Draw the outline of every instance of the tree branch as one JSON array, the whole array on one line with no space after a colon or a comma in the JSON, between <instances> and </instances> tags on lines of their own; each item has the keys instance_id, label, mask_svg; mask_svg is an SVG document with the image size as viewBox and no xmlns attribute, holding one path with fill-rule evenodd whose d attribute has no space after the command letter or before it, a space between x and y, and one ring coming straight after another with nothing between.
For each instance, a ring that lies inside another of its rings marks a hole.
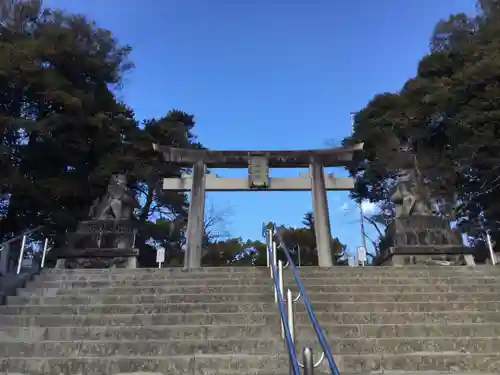
<instances>
[{"instance_id":1,"label":"tree branch","mask_svg":"<svg viewBox=\"0 0 500 375\"><path fill-rule=\"evenodd\" d=\"M378 226L375 220L374 220L370 217L364 216L364 217L377 231L380 236L383 236L383 234L379 227Z\"/></svg>"}]
</instances>

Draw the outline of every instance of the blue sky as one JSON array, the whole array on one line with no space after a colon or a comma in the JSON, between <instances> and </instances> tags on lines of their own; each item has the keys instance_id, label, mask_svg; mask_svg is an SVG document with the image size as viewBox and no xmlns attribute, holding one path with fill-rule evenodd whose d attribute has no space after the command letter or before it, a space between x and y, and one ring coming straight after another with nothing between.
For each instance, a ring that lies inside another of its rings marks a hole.
<instances>
[{"instance_id":1,"label":"blue sky","mask_svg":"<svg viewBox=\"0 0 500 375\"><path fill-rule=\"evenodd\" d=\"M398 90L408 78L415 74L418 61L428 50L429 39L436 21L456 12L475 12L474 0L221 0L44 0L45 5L85 14L100 26L111 30L121 43L130 44L133 48L132 58L137 67L127 76L121 96L136 112L139 119L163 116L169 109L176 108L194 114L197 121L196 132L204 146L214 149L301 149L325 147L330 142L338 142L350 133L350 112L362 109L376 93ZM303 214L312 208L310 192L269 193L208 193L207 206L229 213L226 227L233 236L260 239L262 222L270 220L290 226L300 225ZM329 192L328 196L333 236L337 236L353 250L361 243L358 215L346 192ZM301 170L271 170L271 176L295 176ZM222 176L245 176L245 170L221 170L215 172ZM335 174L344 175L345 171L339 170Z\"/></svg>"}]
</instances>

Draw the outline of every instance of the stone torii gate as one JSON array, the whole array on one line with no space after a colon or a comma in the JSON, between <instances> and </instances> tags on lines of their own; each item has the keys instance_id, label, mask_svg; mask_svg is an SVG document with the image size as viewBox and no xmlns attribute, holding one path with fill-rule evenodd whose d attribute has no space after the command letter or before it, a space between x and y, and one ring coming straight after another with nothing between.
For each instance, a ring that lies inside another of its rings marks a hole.
<instances>
[{"instance_id":1,"label":"stone torii gate","mask_svg":"<svg viewBox=\"0 0 500 375\"><path fill-rule=\"evenodd\" d=\"M191 175L184 175L179 178L165 178L163 182L163 190L184 192L189 190L191 194L188 214L187 245L184 266L189 269L201 267L204 225L205 191L312 191L313 210L315 221L315 229L318 252L318 264L322 267L331 267L333 263L331 251L331 235L326 190L350 190L354 188L354 180L350 178L338 178L330 174L325 174L323 167L346 166L352 159L353 153L363 148L363 143L348 147L313 150L259 151L224 151L185 149L153 144L154 150L162 153L165 162L193 169ZM222 178L205 172L207 168L248 168L248 178ZM302 174L298 177L286 178L269 178L269 168L304 168L309 167L309 173Z\"/></svg>"}]
</instances>

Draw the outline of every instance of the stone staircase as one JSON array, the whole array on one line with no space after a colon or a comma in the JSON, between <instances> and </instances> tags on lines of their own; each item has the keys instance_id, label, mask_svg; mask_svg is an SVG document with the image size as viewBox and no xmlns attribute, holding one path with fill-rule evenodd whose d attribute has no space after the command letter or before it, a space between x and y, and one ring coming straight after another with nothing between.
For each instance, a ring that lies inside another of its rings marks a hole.
<instances>
[{"instance_id":1,"label":"stone staircase","mask_svg":"<svg viewBox=\"0 0 500 375\"><path fill-rule=\"evenodd\" d=\"M288 374L288 359L280 334L279 317L274 303L269 270L265 268L213 268L186 272L179 269L93 270L47 270L15 297L8 297L8 306L0 306L0 372L31 374L83 374L87 375L137 373L210 375L260 374ZM500 269L492 267L461 268L346 268L321 269L301 268L300 273L317 317L323 328L342 375L349 373L364 374L379 372L399 374L422 373L500 373ZM318 356L320 351L302 302L296 302L297 346L311 345ZM285 285L297 291L289 271L285 271ZM324 363L316 373L328 373Z\"/></svg>"},{"instance_id":2,"label":"stone staircase","mask_svg":"<svg viewBox=\"0 0 500 375\"><path fill-rule=\"evenodd\" d=\"M286 360L280 336L279 320L274 303L269 271L265 269L246 269L214 268L188 272L165 269L46 271L16 297L9 297L7 306L0 307L0 372L32 374L117 374L125 373L198 374L275 373L279 367L286 370Z\"/></svg>"},{"instance_id":3,"label":"stone staircase","mask_svg":"<svg viewBox=\"0 0 500 375\"><path fill-rule=\"evenodd\" d=\"M354 268L338 267L333 269L303 268L299 271L317 318L326 336L335 360L341 371L360 373L433 374L489 373L500 374L500 268L479 266L474 268L462 267L393 268L377 267ZM303 313L305 309L303 303L296 302L298 347L311 346L317 359L321 350ZM290 287L296 297L297 289L289 274L286 279L285 288Z\"/></svg>"}]
</instances>

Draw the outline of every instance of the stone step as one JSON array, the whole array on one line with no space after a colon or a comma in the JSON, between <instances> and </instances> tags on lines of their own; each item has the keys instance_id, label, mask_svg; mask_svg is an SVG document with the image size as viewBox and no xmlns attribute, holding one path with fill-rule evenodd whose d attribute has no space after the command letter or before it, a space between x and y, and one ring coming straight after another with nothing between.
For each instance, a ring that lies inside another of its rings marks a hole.
<instances>
[{"instance_id":1,"label":"stone step","mask_svg":"<svg viewBox=\"0 0 500 375\"><path fill-rule=\"evenodd\" d=\"M265 303L227 303L207 302L205 303L182 303L174 304L168 303L133 305L128 304L110 305L54 305L48 306L40 305L26 306L16 305L0 306L0 314L11 314L15 315L24 314L38 315L43 314L147 314L170 313L186 313L190 312L207 313L236 313L267 312L276 311L276 307L273 302Z\"/></svg>"},{"instance_id":2,"label":"stone step","mask_svg":"<svg viewBox=\"0 0 500 375\"><path fill-rule=\"evenodd\" d=\"M234 294L241 293L244 288L237 286L218 285L202 284L197 285L177 286L162 286L154 287L150 286L110 287L103 287L68 289L48 288L38 288L35 283L32 288L19 291L19 296L26 297L41 295L48 296L71 295L127 295L131 294L135 295L150 294L173 294L184 293L189 294L200 293L221 293ZM500 294L500 284L496 285L481 284L473 285L454 285L443 284L439 285L386 285L380 286L340 285L315 285L306 287L309 296L315 293L401 293L430 293L443 292L466 293L491 293L496 292ZM245 293L267 293L272 289L272 285L255 285L244 287ZM294 291L298 288L291 283L284 286Z\"/></svg>"},{"instance_id":3,"label":"stone step","mask_svg":"<svg viewBox=\"0 0 500 375\"><path fill-rule=\"evenodd\" d=\"M17 327L0 327L0 340L7 341L18 340L23 342L27 341L48 340L55 341L78 340L154 340L177 339L244 339L253 338L274 339L279 336L280 327L277 321L275 325L256 324L228 325L155 325L135 326L131 324L126 326L60 326L38 327L33 326ZM324 333L331 343L343 338L404 338L475 337L479 338L498 337L500 330L500 324L408 324L404 325L394 324L320 324ZM297 339L317 339L310 323L301 323L296 326Z\"/></svg>"},{"instance_id":4,"label":"stone step","mask_svg":"<svg viewBox=\"0 0 500 375\"><path fill-rule=\"evenodd\" d=\"M283 373L283 369L288 369L288 355L231 355L198 355L163 357L132 357L128 356L92 357L34 357L30 358L12 357L0 359L0 372L21 373L33 375L62 374L66 375L75 374L96 375L109 374L154 372L165 375L175 375L187 373L195 375L232 375L239 374L258 375ZM475 353L471 354L456 352L433 353L429 352L413 352L415 353L395 354L336 355L335 359L341 373L350 372L367 373L385 370L400 371L440 371L459 372L486 371L494 373L500 373L500 353ZM326 365L325 361L318 371L326 371Z\"/></svg>"},{"instance_id":5,"label":"stone step","mask_svg":"<svg viewBox=\"0 0 500 375\"><path fill-rule=\"evenodd\" d=\"M390 370L386 370L382 372L385 375L497 375L499 374L494 374L490 372L486 372L482 371L478 372L476 371L469 371L465 372L461 371L406 371ZM341 375L371 375L375 374L371 372L369 373L364 372L364 373L357 372L355 373L350 372ZM325 372L320 372L321 375L326 374Z\"/></svg>"},{"instance_id":6,"label":"stone step","mask_svg":"<svg viewBox=\"0 0 500 375\"><path fill-rule=\"evenodd\" d=\"M208 340L192 339L174 340L170 339L126 340L96 340L68 341L52 341L30 342L0 341L0 357L73 357L77 356L88 357L128 356L155 357L181 355L216 354L273 354L278 355L284 353L285 349L283 341L279 337L275 339L212 339ZM364 354L385 353L398 354L424 352L493 353L500 352L500 338L468 338L446 337L432 338L416 337L414 338L346 338L332 340L329 345L331 352L334 356L346 354ZM306 346L312 347L314 353L322 353L321 347L316 340L297 340L296 347L297 351Z\"/></svg>"},{"instance_id":7,"label":"stone step","mask_svg":"<svg viewBox=\"0 0 500 375\"><path fill-rule=\"evenodd\" d=\"M176 339L231 339L262 338L271 339L279 337L280 327L278 323L272 327L262 324L248 324L224 326L220 325L178 325L163 326L159 325L137 326L76 326L54 327L18 327L0 328L0 340L13 340L16 336L23 341L50 340L55 341L64 340L153 340Z\"/></svg>"},{"instance_id":8,"label":"stone step","mask_svg":"<svg viewBox=\"0 0 500 375\"><path fill-rule=\"evenodd\" d=\"M377 294L384 293L439 293L443 292L458 293L496 293L500 296L500 284L444 284L424 285L407 284L391 285L310 285L306 284L306 291L308 296L318 293L348 293L352 294L369 293ZM284 283L285 290L289 288L293 291L299 290L295 283ZM81 290L92 290L90 288Z\"/></svg>"},{"instance_id":9,"label":"stone step","mask_svg":"<svg viewBox=\"0 0 500 375\"><path fill-rule=\"evenodd\" d=\"M449 301L445 302L310 302L315 313L318 312L434 312L455 310L456 311L473 311L496 312L500 312L500 301L494 301L466 302L456 301ZM305 311L303 304L296 304L296 311Z\"/></svg>"},{"instance_id":10,"label":"stone step","mask_svg":"<svg viewBox=\"0 0 500 375\"><path fill-rule=\"evenodd\" d=\"M462 267L416 266L394 267L364 267L360 268L340 267L319 267L309 266L297 267L299 274L322 274L329 275L333 274L337 275L342 274L354 275L379 274L394 274L417 275L415 274L427 275L439 273L444 274L487 274L500 275L500 270L498 267L486 265L478 265L471 267ZM269 268L265 267L207 267L190 270L186 270L181 267L176 267L172 268L160 268L114 269L75 269L71 270L51 269L44 269L43 275L68 275L103 274L107 273L118 274L144 273L169 274L177 277L179 276L193 274L241 274L245 273L249 274L261 272L270 272ZM283 272L291 272L290 268L285 268Z\"/></svg>"},{"instance_id":11,"label":"stone step","mask_svg":"<svg viewBox=\"0 0 500 375\"><path fill-rule=\"evenodd\" d=\"M497 337L500 332L500 324L495 324L471 323L437 324L422 323L420 324L362 324L358 325L352 324L333 324L323 321L319 321L320 325L324 334L328 337L338 338L357 337L379 338L420 337ZM298 337L316 337L311 324L302 323L296 326L296 330Z\"/></svg>"},{"instance_id":12,"label":"stone step","mask_svg":"<svg viewBox=\"0 0 500 375\"><path fill-rule=\"evenodd\" d=\"M342 375L345 371L374 374L382 372L386 374L390 371L428 372L445 371L452 375L463 372L469 373L474 371L483 372L498 372L500 368L500 356L499 352L487 353L436 352L417 352L400 354L386 353L382 354L344 355L336 355L334 359ZM327 364L325 360L319 368L319 372L330 373L327 369Z\"/></svg>"},{"instance_id":13,"label":"stone step","mask_svg":"<svg viewBox=\"0 0 500 375\"><path fill-rule=\"evenodd\" d=\"M36 280L51 281L71 281L94 280L126 280L139 279L144 280L195 279L226 279L259 278L265 276L271 277L270 270L263 268L253 272L211 273L186 272L175 274L168 272L157 271L145 272L132 271L127 273L117 273L105 270L99 273L55 273L51 274L43 273L37 276ZM361 273L337 272L307 272L299 271L300 278L330 278L336 280L344 279L383 278L440 278L453 277L464 278L468 277L498 279L500 276L500 271L495 273L473 272L464 273L456 272L436 272L432 273L426 272L411 273L402 271L398 272L386 272L382 273L372 272ZM284 276L291 279L293 278L292 272L284 270Z\"/></svg>"},{"instance_id":14,"label":"stone step","mask_svg":"<svg viewBox=\"0 0 500 375\"><path fill-rule=\"evenodd\" d=\"M391 278L387 277L381 278L341 278L335 279L326 277L324 278L303 278L302 281L305 287L322 286L334 285L338 287L347 286L389 286L398 285L413 286L456 285L464 286L473 285L486 285L500 287L500 278L474 278L470 277L466 278L455 277L435 278L415 278L417 277ZM180 286L191 286L201 284L199 279L178 278L180 279L171 278L173 279L123 279L119 280L101 279L90 279L82 281L45 281L41 280L30 283L27 289L30 290L34 288L83 288L106 287L157 287ZM273 285L272 280L266 276L255 278L235 278L231 279L223 278L210 278L202 279L203 284L208 285L228 285L228 283L233 286L254 286ZM290 278L284 278L285 285L296 286L295 281Z\"/></svg>"},{"instance_id":15,"label":"stone step","mask_svg":"<svg viewBox=\"0 0 500 375\"><path fill-rule=\"evenodd\" d=\"M378 294L372 293L360 293L356 294L344 293L307 293L307 297L311 304L318 302L359 302L365 303L376 302L381 303L385 302L390 303L397 302L401 303L410 302L446 302L450 301L457 302L470 302L493 301L500 301L500 295L498 292L490 293L454 293L450 292L428 293L414 293L400 292L398 293L382 293Z\"/></svg>"},{"instance_id":16,"label":"stone step","mask_svg":"<svg viewBox=\"0 0 500 375\"><path fill-rule=\"evenodd\" d=\"M173 339L167 340L163 339L131 340L111 340L54 341L28 342L0 341L0 357L41 357L45 356L54 357L93 357L126 356L156 357L182 355L209 354L273 354L277 355L284 352L284 343L278 336L276 340L266 339L255 339L249 338L241 339L187 339L177 340ZM487 345L483 342L477 342L476 346Z\"/></svg>"},{"instance_id":17,"label":"stone step","mask_svg":"<svg viewBox=\"0 0 500 375\"><path fill-rule=\"evenodd\" d=\"M162 302L175 303L232 302L269 302L273 300L273 292L269 290L265 293L250 293L228 294L211 293L197 294L177 294L101 295L68 295L52 297L48 296L34 296L28 297L12 296L7 298L8 303L14 305L58 305L127 304L149 304ZM311 304L318 302L361 302L365 303L374 302L380 303L385 302L445 302L449 301L460 302L500 301L500 296L499 292L489 293L471 293L467 294L443 292L439 293L386 293L382 294L366 293L353 294L347 293L311 293L307 295Z\"/></svg>"},{"instance_id":18,"label":"stone step","mask_svg":"<svg viewBox=\"0 0 500 375\"><path fill-rule=\"evenodd\" d=\"M272 286L272 279L265 277L259 278L249 278L233 279L229 280L224 278L210 279L177 279L145 280L123 280L119 281L103 280L71 281L35 281L27 285L26 290L31 290L35 288L62 288L69 289L90 288L113 287L158 287L181 286L186 286L199 285L201 282L206 285L230 285L243 288L249 286Z\"/></svg>"},{"instance_id":19,"label":"stone step","mask_svg":"<svg viewBox=\"0 0 500 375\"><path fill-rule=\"evenodd\" d=\"M146 314L98 314L76 315L0 315L0 327L13 327L38 326L47 327L70 326L82 325L83 326L126 326L131 325L135 326L164 325L228 325L261 324L270 324L274 325L279 324L279 316L276 310L272 312L248 313L216 313L212 314L198 313ZM297 322L303 321L309 322L307 314L297 314L296 317ZM480 319L486 320L485 316Z\"/></svg>"},{"instance_id":20,"label":"stone step","mask_svg":"<svg viewBox=\"0 0 500 375\"><path fill-rule=\"evenodd\" d=\"M246 266L229 267L223 266L225 267L203 267L190 270L184 269L183 267L145 268L137 268L133 269L121 268L112 269L106 268L97 269L99 268L72 269L45 268L43 274L88 274L111 273L115 274L126 273L124 274L133 273L168 273L176 275L182 274L195 273L207 274L208 273L251 273L267 269L267 267L261 266L256 267Z\"/></svg>"},{"instance_id":21,"label":"stone step","mask_svg":"<svg viewBox=\"0 0 500 375\"><path fill-rule=\"evenodd\" d=\"M127 304L121 304L69 305L16 305L0 306L0 314L30 314L34 315L47 314L146 314L171 313L204 312L206 313L267 312L277 311L273 302L267 303L256 302L250 303L237 303L227 302L223 303L211 302L200 302L198 303L166 303L131 305ZM471 311L496 312L500 311L500 301L462 302L450 301L446 302L311 302L314 312L320 312L434 312L455 310L456 311ZM296 304L296 311L305 311L304 304Z\"/></svg>"},{"instance_id":22,"label":"stone step","mask_svg":"<svg viewBox=\"0 0 500 375\"><path fill-rule=\"evenodd\" d=\"M183 273L178 275L174 275L169 273L147 273L143 272L119 273L118 274L106 272L95 274L77 274L59 275L55 274L51 275L42 274L35 278L36 281L42 281L46 282L51 281L85 281L89 280L104 281L143 280L161 280L165 281L174 280L193 280L216 279L232 280L233 279L258 279L263 277L270 278L270 274L266 271L261 272L247 273L209 273Z\"/></svg>"},{"instance_id":23,"label":"stone step","mask_svg":"<svg viewBox=\"0 0 500 375\"><path fill-rule=\"evenodd\" d=\"M399 267L359 267L355 268L347 267L333 267L329 268L311 267L297 267L298 274L302 276L309 275L344 275L362 277L369 275L392 275L415 276L423 277L437 275L447 275L466 276L471 275L500 276L500 268L496 266L489 266L480 265L472 267L413 267L409 266ZM293 273L289 268L285 268L284 272Z\"/></svg>"},{"instance_id":24,"label":"stone step","mask_svg":"<svg viewBox=\"0 0 500 375\"><path fill-rule=\"evenodd\" d=\"M267 324L276 325L279 321L279 315L276 309L271 312L237 313L189 313L129 314L98 314L76 315L0 315L0 327L23 326L39 326L48 327L82 325L89 326L164 325L194 325L199 324L228 325L253 324ZM450 324L454 323L471 324L487 323L494 328L500 321L500 312L476 312L444 311L427 313L417 312L408 312L370 313L356 312L344 313L340 312L324 313L315 313L316 318L323 324L406 324L410 323L415 324ZM295 317L296 324L309 324L310 320L308 314L304 312L296 312Z\"/></svg>"},{"instance_id":25,"label":"stone step","mask_svg":"<svg viewBox=\"0 0 500 375\"><path fill-rule=\"evenodd\" d=\"M198 294L161 294L139 295L95 295L79 296L71 295L52 297L39 296L29 297L22 297L16 296L8 297L8 304L17 305L84 305L102 304L104 305L111 304L146 304L166 302L171 303L192 303L215 302L269 302L273 301L273 291L269 290L265 293L257 293L221 294L212 293Z\"/></svg>"},{"instance_id":26,"label":"stone step","mask_svg":"<svg viewBox=\"0 0 500 375\"><path fill-rule=\"evenodd\" d=\"M156 294L160 295L171 294L201 294L205 293L226 294L253 293L272 293L272 285L259 285L243 287L222 285L202 285L180 286L144 287L112 287L90 288L65 289L51 288L36 288L37 285L34 285L35 288L26 289L19 291L18 295L22 297L42 296L57 296L74 295L78 296L97 295L141 295ZM493 288L486 287L480 290L488 292L496 290Z\"/></svg>"},{"instance_id":27,"label":"stone step","mask_svg":"<svg viewBox=\"0 0 500 375\"><path fill-rule=\"evenodd\" d=\"M15 305L43 305L78 304L134 304L166 302L175 303L220 302L269 302L273 297L273 292L269 290L264 293L244 293L232 294L216 293L194 294L142 294L136 295L132 294L114 295L79 295L45 296L32 296L28 297L12 296L7 299L9 303ZM367 293L352 294L348 293L309 293L308 298L311 303L316 302L424 302L451 301L460 302L500 301L500 296L498 292L491 293L453 293L449 292L431 293L401 293L385 293L381 294Z\"/></svg>"}]
</instances>

